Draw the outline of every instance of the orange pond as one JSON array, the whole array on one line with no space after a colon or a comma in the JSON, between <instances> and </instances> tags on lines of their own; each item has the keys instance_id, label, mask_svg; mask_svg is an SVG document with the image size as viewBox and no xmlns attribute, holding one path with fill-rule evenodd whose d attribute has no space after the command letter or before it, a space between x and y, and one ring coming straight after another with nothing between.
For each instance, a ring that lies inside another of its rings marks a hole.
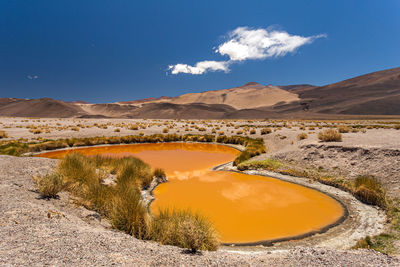
<instances>
[{"instance_id":1,"label":"orange pond","mask_svg":"<svg viewBox=\"0 0 400 267\"><path fill-rule=\"evenodd\" d=\"M189 208L194 211L199 211L210 219L219 232L222 241L226 243L237 243L252 242L294 236L317 230L336 221L342 216L344 211L341 205L332 198L315 190L276 179L260 176L223 171L210 171L212 167L231 161L238 155L238 151L230 147L211 144L183 143L159 143L155 144L142 144L107 146L73 149L86 155L126 156L130 155L138 157L154 167L164 168L170 182L159 185L154 192L155 200L151 205L151 211L155 213L163 207ZM39 156L53 158L61 158L73 150L65 150L44 153Z\"/></svg>"}]
</instances>

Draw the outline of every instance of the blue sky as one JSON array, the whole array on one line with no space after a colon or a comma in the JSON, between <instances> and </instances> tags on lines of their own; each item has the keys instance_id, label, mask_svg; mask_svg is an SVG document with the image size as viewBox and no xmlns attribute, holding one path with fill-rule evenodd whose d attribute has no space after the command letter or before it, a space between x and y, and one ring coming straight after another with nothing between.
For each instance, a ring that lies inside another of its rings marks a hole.
<instances>
[{"instance_id":1,"label":"blue sky","mask_svg":"<svg viewBox=\"0 0 400 267\"><path fill-rule=\"evenodd\" d=\"M234 87L252 81L267 84L281 85L307 83L318 85L327 84L369 72L400 66L400 0L322 1L318 0L288 1L232 1L207 1L148 0L144 1L101 0L69 1L57 0L14 1L2 0L0 4L0 97L38 98L49 97L65 100L82 100L101 103L166 95L173 96L185 93ZM261 30L268 33L274 32L285 33L290 37L309 38L313 39L284 54L268 56L269 50L261 50L259 57L248 57L243 60L230 60L235 57L228 52L224 54L214 51L234 38L231 32L241 27L248 31ZM204 60L220 62L229 62L225 70L215 71L208 69L201 74L173 73L168 67L179 63L191 66Z\"/></svg>"}]
</instances>

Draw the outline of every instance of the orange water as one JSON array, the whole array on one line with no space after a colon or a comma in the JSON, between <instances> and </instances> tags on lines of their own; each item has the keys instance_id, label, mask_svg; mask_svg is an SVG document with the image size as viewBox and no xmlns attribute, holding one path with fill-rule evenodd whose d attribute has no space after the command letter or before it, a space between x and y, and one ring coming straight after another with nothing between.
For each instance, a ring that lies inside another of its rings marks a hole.
<instances>
[{"instance_id":1,"label":"orange water","mask_svg":"<svg viewBox=\"0 0 400 267\"><path fill-rule=\"evenodd\" d=\"M302 186L267 177L223 171L211 171L210 168L232 160L240 153L232 148L220 145L190 143L164 143L160 144L139 144L82 148L73 150L86 155L94 155L99 154L111 156L122 156L131 155L140 158L154 167L159 167L165 170L169 179L168 183L161 184L154 191L155 200L151 205L151 211L156 214L158 209L167 207L188 208L206 215L213 223L219 232L222 241L228 243L253 242L298 235L320 229L325 226L336 221L343 213L343 208L339 203L330 197L319 192ZM61 158L72 150L43 153L41 156L53 158Z\"/></svg>"}]
</instances>

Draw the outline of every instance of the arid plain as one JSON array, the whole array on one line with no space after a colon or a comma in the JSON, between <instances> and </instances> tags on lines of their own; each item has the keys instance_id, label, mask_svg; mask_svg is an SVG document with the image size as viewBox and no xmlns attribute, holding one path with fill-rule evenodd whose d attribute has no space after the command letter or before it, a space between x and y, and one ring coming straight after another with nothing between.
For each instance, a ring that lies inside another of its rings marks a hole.
<instances>
[{"instance_id":1,"label":"arid plain","mask_svg":"<svg viewBox=\"0 0 400 267\"><path fill-rule=\"evenodd\" d=\"M400 191L400 121L395 119L354 120L184 120L139 119L28 118L4 117L0 120L2 150L9 142L34 143L44 143L48 140L100 137L147 136L157 134L232 136L239 136L263 139L267 151L236 166L229 162L218 169L241 171L245 173L266 175L312 188L335 197L345 206L348 213L341 222L323 232L297 240L278 242L265 246L221 246L217 252L202 252L193 255L175 247L160 245L151 241L143 241L111 229L109 222L98 213L76 205L74 197L64 192L59 194L59 199L44 200L39 197L31 177L49 172L56 166L57 160L34 157L23 157L1 156L1 205L0 230L2 234L2 263L28 264L92 263L101 264L161 264L256 265L271 264L281 266L304 264L341 266L390 265L399 264L398 253L400 249L396 198ZM354 181L358 176L374 176L386 192L385 200L390 204L380 205L370 205L352 189ZM340 141L327 142L318 137L319 133L333 128L342 136ZM85 146L77 141L72 147ZM243 150L244 146L235 146ZM19 257L13 257L17 252Z\"/></svg>"}]
</instances>

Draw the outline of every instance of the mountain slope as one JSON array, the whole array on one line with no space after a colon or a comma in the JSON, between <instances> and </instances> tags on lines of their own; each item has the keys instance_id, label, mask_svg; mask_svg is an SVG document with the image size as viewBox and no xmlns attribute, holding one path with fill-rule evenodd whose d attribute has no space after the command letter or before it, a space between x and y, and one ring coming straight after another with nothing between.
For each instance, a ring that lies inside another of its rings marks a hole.
<instances>
[{"instance_id":1,"label":"mountain slope","mask_svg":"<svg viewBox=\"0 0 400 267\"><path fill-rule=\"evenodd\" d=\"M42 99L22 100L23 99L16 100L0 106L0 115L5 116L28 117L58 117L62 118L67 117L73 117L81 115L85 113L80 107L74 104L48 98L40 98Z\"/></svg>"},{"instance_id":2,"label":"mountain slope","mask_svg":"<svg viewBox=\"0 0 400 267\"><path fill-rule=\"evenodd\" d=\"M162 118L169 119L173 118L200 119L245 118L310 118L314 117L323 118L330 118L351 115L400 115L400 68L386 70L371 73L325 86L319 87L306 84L282 86L266 86L253 82L234 88L185 94L177 97L164 97L105 104L90 104L80 101L66 102L46 98L29 100L12 98L0 98L0 116L39 117L82 117L143 118Z\"/></svg>"},{"instance_id":3,"label":"mountain slope","mask_svg":"<svg viewBox=\"0 0 400 267\"><path fill-rule=\"evenodd\" d=\"M295 91L299 94L300 101L286 105L276 106L274 108L277 112L284 113L291 113L305 110L309 112L327 114L342 114L365 115L400 115L400 105L396 103L400 96L400 68L395 68L367 74L332 84L320 87L306 88Z\"/></svg>"},{"instance_id":4,"label":"mountain slope","mask_svg":"<svg viewBox=\"0 0 400 267\"><path fill-rule=\"evenodd\" d=\"M282 89L276 86L265 86L252 81L242 86L228 89L208 91L197 93L189 93L176 97L168 98L164 97L159 99L150 99L149 101L137 100L136 103L157 103L162 102L166 103L181 104L199 103L210 104L222 104L231 106L236 109L255 108L266 106L272 106L280 102L286 102L288 103L294 101L299 100L296 94L290 92ZM128 102L133 104L133 101Z\"/></svg>"}]
</instances>

